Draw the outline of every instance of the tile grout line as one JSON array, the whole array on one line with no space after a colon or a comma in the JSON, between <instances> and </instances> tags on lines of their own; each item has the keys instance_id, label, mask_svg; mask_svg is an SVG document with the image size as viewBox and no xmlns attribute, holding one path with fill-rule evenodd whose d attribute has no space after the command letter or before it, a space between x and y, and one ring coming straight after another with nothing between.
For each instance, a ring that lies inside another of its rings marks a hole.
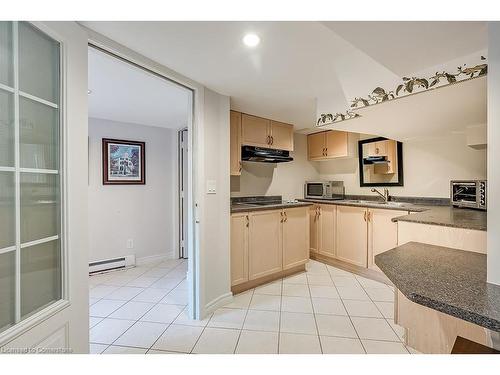
<instances>
[{"instance_id":1,"label":"tile grout line","mask_svg":"<svg viewBox=\"0 0 500 375\"><path fill-rule=\"evenodd\" d=\"M364 291L367 295L370 300L375 306L382 316L382 317L386 322L388 324L392 331L396 336L398 340L397 343L398 343L402 344L406 351L410 354L406 346L402 341L401 343L401 339L390 323L387 320L387 319L382 312L375 302L366 290L364 286L360 283L360 284ZM372 340L375 341L380 341L393 342L395 341L385 340ZM376 301L379 302L387 302L385 301Z\"/></svg>"},{"instance_id":2,"label":"tile grout line","mask_svg":"<svg viewBox=\"0 0 500 375\"><path fill-rule=\"evenodd\" d=\"M233 354L236 354L236 351L238 347L239 341L240 340L244 325L246 321L247 316L249 311L250 304L254 294L255 290L256 289L252 289L252 295L250 299L249 303L245 312L245 316L243 320L241 328L237 339L235 347L233 351Z\"/></svg>"},{"instance_id":3,"label":"tile grout line","mask_svg":"<svg viewBox=\"0 0 500 375\"><path fill-rule=\"evenodd\" d=\"M362 347L365 352L366 355L367 353L366 349L365 347L360 337L359 338L359 334L357 331L355 326L352 321L351 317L339 292L338 291L337 285L335 283L333 279L330 271L327 266L327 268L328 272L333 283L336 291L340 298L340 300L343 306L347 313L347 315L352 326L353 327L355 332Z\"/></svg>"},{"instance_id":4,"label":"tile grout line","mask_svg":"<svg viewBox=\"0 0 500 375\"><path fill-rule=\"evenodd\" d=\"M314 305L312 302L312 296L310 288L309 280L306 274L307 285L309 293L310 301L316 328L317 336L319 342L321 354L324 354L318 325L315 312ZM333 280L332 280L327 268L326 269L326 265L324 265L325 268L333 284Z\"/></svg>"}]
</instances>

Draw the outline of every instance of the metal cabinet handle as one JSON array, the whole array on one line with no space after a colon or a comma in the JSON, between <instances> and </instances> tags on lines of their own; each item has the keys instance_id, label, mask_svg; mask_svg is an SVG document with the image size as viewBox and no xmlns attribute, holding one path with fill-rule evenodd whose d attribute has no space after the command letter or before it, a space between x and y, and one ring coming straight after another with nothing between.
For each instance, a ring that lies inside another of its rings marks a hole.
<instances>
[{"instance_id":1,"label":"metal cabinet handle","mask_svg":"<svg viewBox=\"0 0 500 375\"><path fill-rule=\"evenodd\" d=\"M243 171L242 170L242 163L243 162L239 161L239 172Z\"/></svg>"},{"instance_id":2,"label":"metal cabinet handle","mask_svg":"<svg viewBox=\"0 0 500 375\"><path fill-rule=\"evenodd\" d=\"M284 222L287 222L287 215L285 210L284 215Z\"/></svg>"},{"instance_id":3,"label":"metal cabinet handle","mask_svg":"<svg viewBox=\"0 0 500 375\"><path fill-rule=\"evenodd\" d=\"M269 144L270 144L270 138L269 134L266 138L266 143Z\"/></svg>"},{"instance_id":4,"label":"metal cabinet handle","mask_svg":"<svg viewBox=\"0 0 500 375\"><path fill-rule=\"evenodd\" d=\"M371 213L369 210L367 213L367 221L370 222L371 220Z\"/></svg>"},{"instance_id":5,"label":"metal cabinet handle","mask_svg":"<svg viewBox=\"0 0 500 375\"><path fill-rule=\"evenodd\" d=\"M325 156L328 156L328 148L325 148Z\"/></svg>"},{"instance_id":6,"label":"metal cabinet handle","mask_svg":"<svg viewBox=\"0 0 500 375\"><path fill-rule=\"evenodd\" d=\"M366 223L367 219L367 212L365 209L364 214L364 220Z\"/></svg>"},{"instance_id":7,"label":"metal cabinet handle","mask_svg":"<svg viewBox=\"0 0 500 375\"><path fill-rule=\"evenodd\" d=\"M249 217L250 216L246 215L246 227L249 227Z\"/></svg>"},{"instance_id":8,"label":"metal cabinet handle","mask_svg":"<svg viewBox=\"0 0 500 375\"><path fill-rule=\"evenodd\" d=\"M281 216L280 222L283 223L283 213L284 212L280 211L280 218Z\"/></svg>"}]
</instances>

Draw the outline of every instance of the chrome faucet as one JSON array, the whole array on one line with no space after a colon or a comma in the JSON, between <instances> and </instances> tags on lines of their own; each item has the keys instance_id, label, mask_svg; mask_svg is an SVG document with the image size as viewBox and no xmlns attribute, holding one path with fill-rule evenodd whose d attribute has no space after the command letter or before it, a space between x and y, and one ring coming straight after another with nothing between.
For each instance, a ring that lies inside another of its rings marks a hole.
<instances>
[{"instance_id":1,"label":"chrome faucet","mask_svg":"<svg viewBox=\"0 0 500 375\"><path fill-rule=\"evenodd\" d=\"M389 200L389 192L387 188L384 188L384 192L383 194L378 190L374 188L372 188L371 191L372 192L376 193L383 198L384 202L386 202L386 204Z\"/></svg>"}]
</instances>

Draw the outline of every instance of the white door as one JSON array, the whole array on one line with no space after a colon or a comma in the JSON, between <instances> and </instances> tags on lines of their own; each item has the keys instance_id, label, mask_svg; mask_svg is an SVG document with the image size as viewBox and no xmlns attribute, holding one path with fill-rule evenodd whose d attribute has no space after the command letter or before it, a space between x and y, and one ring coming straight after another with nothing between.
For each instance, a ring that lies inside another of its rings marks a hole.
<instances>
[{"instance_id":1,"label":"white door","mask_svg":"<svg viewBox=\"0 0 500 375\"><path fill-rule=\"evenodd\" d=\"M87 165L87 35L75 22L0 22L0 272L0 352L88 352Z\"/></svg>"}]
</instances>

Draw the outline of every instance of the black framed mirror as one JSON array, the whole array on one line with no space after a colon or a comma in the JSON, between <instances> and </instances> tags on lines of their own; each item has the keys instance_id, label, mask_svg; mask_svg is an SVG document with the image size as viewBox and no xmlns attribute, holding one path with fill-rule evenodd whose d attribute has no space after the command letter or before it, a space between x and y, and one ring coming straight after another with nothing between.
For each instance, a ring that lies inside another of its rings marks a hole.
<instances>
[{"instance_id":1,"label":"black framed mirror","mask_svg":"<svg viewBox=\"0 0 500 375\"><path fill-rule=\"evenodd\" d=\"M360 187L381 186L404 186L403 173L403 148L401 142L382 137L377 137L358 141L358 151L359 165Z\"/></svg>"}]
</instances>

